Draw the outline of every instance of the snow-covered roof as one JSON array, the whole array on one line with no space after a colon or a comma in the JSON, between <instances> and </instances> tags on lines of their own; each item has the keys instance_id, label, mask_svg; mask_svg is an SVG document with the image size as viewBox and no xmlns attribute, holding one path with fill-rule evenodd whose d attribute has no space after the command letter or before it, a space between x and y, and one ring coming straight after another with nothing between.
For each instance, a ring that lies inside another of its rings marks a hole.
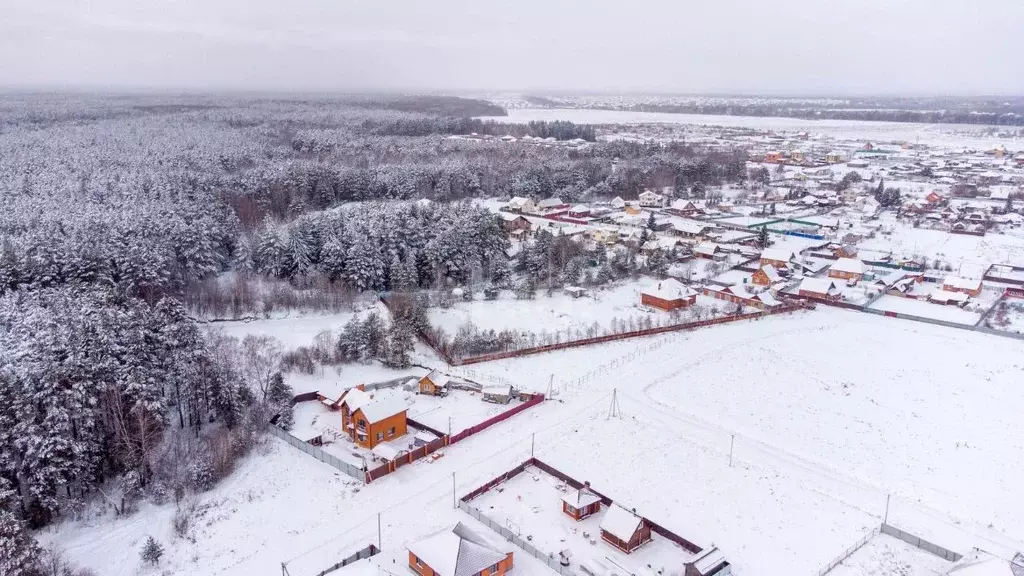
<instances>
[{"instance_id":1,"label":"snow-covered roof","mask_svg":"<svg viewBox=\"0 0 1024 576\"><path fill-rule=\"evenodd\" d=\"M701 234L710 227L708 224L690 220L674 220L672 223L672 228L677 231L687 234L696 235Z\"/></svg>"},{"instance_id":2,"label":"snow-covered roof","mask_svg":"<svg viewBox=\"0 0 1024 576\"><path fill-rule=\"evenodd\" d=\"M414 435L414 439L424 442L429 443L437 440L437 436L430 432L425 430L418 430Z\"/></svg>"},{"instance_id":3,"label":"snow-covered roof","mask_svg":"<svg viewBox=\"0 0 1024 576\"><path fill-rule=\"evenodd\" d=\"M966 294L961 292L952 292L939 289L941 290L935 290L929 295L929 299L936 302L945 303L952 302L963 303L968 301L970 297Z\"/></svg>"},{"instance_id":4,"label":"snow-covered roof","mask_svg":"<svg viewBox=\"0 0 1024 576\"><path fill-rule=\"evenodd\" d=\"M361 410L368 423L376 423L407 410L407 406L403 398L397 394L387 394L378 396L363 406Z\"/></svg>"},{"instance_id":5,"label":"snow-covered roof","mask_svg":"<svg viewBox=\"0 0 1024 576\"><path fill-rule=\"evenodd\" d=\"M761 268L761 270L768 278L772 282L776 282L782 279L777 269L772 265L766 265Z\"/></svg>"},{"instance_id":6,"label":"snow-covered roof","mask_svg":"<svg viewBox=\"0 0 1024 576\"><path fill-rule=\"evenodd\" d=\"M572 491L563 496L562 500L570 506L576 509L580 509L598 502L602 499L586 488L580 488L582 489Z\"/></svg>"},{"instance_id":7,"label":"snow-covered roof","mask_svg":"<svg viewBox=\"0 0 1024 576\"><path fill-rule=\"evenodd\" d=\"M687 286L672 278L661 281L655 286L643 289L641 294L651 296L663 300L669 301L686 298L696 294L696 292Z\"/></svg>"},{"instance_id":8,"label":"snow-covered roof","mask_svg":"<svg viewBox=\"0 0 1024 576\"><path fill-rule=\"evenodd\" d=\"M369 394L364 391L357 388L352 388L346 392L343 398L343 404L347 405L350 411L354 411L366 405L371 399Z\"/></svg>"},{"instance_id":9,"label":"snow-covered roof","mask_svg":"<svg viewBox=\"0 0 1024 576\"><path fill-rule=\"evenodd\" d=\"M713 242L701 242L694 247L693 252L697 254L703 254L712 256L717 253L717 251L721 250L721 246Z\"/></svg>"},{"instance_id":10,"label":"snow-covered roof","mask_svg":"<svg viewBox=\"0 0 1024 576\"><path fill-rule=\"evenodd\" d=\"M782 302L777 299L770 292L766 291L760 293L755 296L756 299L762 302L767 306L772 307L782 305Z\"/></svg>"},{"instance_id":11,"label":"snow-covered roof","mask_svg":"<svg viewBox=\"0 0 1024 576\"><path fill-rule=\"evenodd\" d=\"M578 204L570 208L570 212L579 213L589 212L589 207L584 204Z\"/></svg>"},{"instance_id":12,"label":"snow-covered roof","mask_svg":"<svg viewBox=\"0 0 1024 576\"><path fill-rule=\"evenodd\" d=\"M977 290L981 288L981 280L968 279L955 276L947 276L943 282L943 286L950 286L958 289Z\"/></svg>"},{"instance_id":13,"label":"snow-covered roof","mask_svg":"<svg viewBox=\"0 0 1024 576\"><path fill-rule=\"evenodd\" d=\"M761 254L761 258L764 259L788 262L794 257L794 252L791 250L772 248L765 248Z\"/></svg>"},{"instance_id":14,"label":"snow-covered roof","mask_svg":"<svg viewBox=\"0 0 1024 576\"><path fill-rule=\"evenodd\" d=\"M864 273L864 263L858 259L852 258L840 258L830 266L830 270L835 270L839 272L843 272L860 274Z\"/></svg>"},{"instance_id":15,"label":"snow-covered roof","mask_svg":"<svg viewBox=\"0 0 1024 576\"><path fill-rule=\"evenodd\" d=\"M747 291L745 287L739 284L725 288L725 292L731 293L740 298L747 299L752 299L753 295Z\"/></svg>"},{"instance_id":16,"label":"snow-covered roof","mask_svg":"<svg viewBox=\"0 0 1024 576\"><path fill-rule=\"evenodd\" d=\"M831 290L835 289L835 282L828 278L805 278L799 286L799 291L807 291L816 294L828 294Z\"/></svg>"},{"instance_id":17,"label":"snow-covered roof","mask_svg":"<svg viewBox=\"0 0 1024 576\"><path fill-rule=\"evenodd\" d=\"M608 508L606 513L601 520L600 529L623 541L627 542L631 540L633 536L640 527L642 522L642 518L620 506L614 504Z\"/></svg>"},{"instance_id":18,"label":"snow-covered roof","mask_svg":"<svg viewBox=\"0 0 1024 576\"><path fill-rule=\"evenodd\" d=\"M727 562L724 554L718 547L712 547L701 552L692 559L691 562L696 570L701 574L708 574L721 565Z\"/></svg>"},{"instance_id":19,"label":"snow-covered roof","mask_svg":"<svg viewBox=\"0 0 1024 576\"><path fill-rule=\"evenodd\" d=\"M562 205L563 203L561 199L557 197L552 197L540 201L538 204L539 207L544 208Z\"/></svg>"},{"instance_id":20,"label":"snow-covered roof","mask_svg":"<svg viewBox=\"0 0 1024 576\"><path fill-rule=\"evenodd\" d=\"M504 559L508 551L459 523L455 527L443 530L409 545L407 549L435 572L439 576L472 576Z\"/></svg>"},{"instance_id":21,"label":"snow-covered roof","mask_svg":"<svg viewBox=\"0 0 1024 576\"><path fill-rule=\"evenodd\" d=\"M433 370L423 378L429 379L435 386L440 387L446 387L452 378L448 375L443 373L438 370Z\"/></svg>"},{"instance_id":22,"label":"snow-covered roof","mask_svg":"<svg viewBox=\"0 0 1024 576\"><path fill-rule=\"evenodd\" d=\"M482 387L481 393L485 395L494 395L507 396L511 395L511 385L496 385L492 386Z\"/></svg>"},{"instance_id":23,"label":"snow-covered roof","mask_svg":"<svg viewBox=\"0 0 1024 576\"><path fill-rule=\"evenodd\" d=\"M376 445L372 450L373 454L387 461L393 461L406 451L386 442L383 442Z\"/></svg>"}]
</instances>

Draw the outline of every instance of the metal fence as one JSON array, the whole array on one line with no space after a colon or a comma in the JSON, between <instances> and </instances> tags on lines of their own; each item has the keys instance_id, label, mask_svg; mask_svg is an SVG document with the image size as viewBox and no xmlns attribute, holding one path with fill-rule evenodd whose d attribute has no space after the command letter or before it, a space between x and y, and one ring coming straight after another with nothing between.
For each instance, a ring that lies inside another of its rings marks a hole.
<instances>
[{"instance_id":1,"label":"metal fence","mask_svg":"<svg viewBox=\"0 0 1024 576\"><path fill-rule=\"evenodd\" d=\"M375 545L371 544L366 547L349 556L332 566L316 574L316 576L324 576L343 567L363 559L369 558L379 553L379 549Z\"/></svg>"},{"instance_id":2,"label":"metal fence","mask_svg":"<svg viewBox=\"0 0 1024 576\"><path fill-rule=\"evenodd\" d=\"M881 533L889 535L901 540L930 553L951 562L956 562L963 558L961 554L954 552L925 540L887 524L883 523L880 529Z\"/></svg>"},{"instance_id":3,"label":"metal fence","mask_svg":"<svg viewBox=\"0 0 1024 576\"><path fill-rule=\"evenodd\" d=\"M364 472L353 464L343 461L337 457L315 446L303 441L277 426L273 425L268 425L268 430L270 434L282 439L292 446L362 482L366 480Z\"/></svg>"},{"instance_id":4,"label":"metal fence","mask_svg":"<svg viewBox=\"0 0 1024 576\"><path fill-rule=\"evenodd\" d=\"M823 576L832 570L869 542L873 538L879 534L880 529L876 527L869 532L850 547L844 551L832 561L817 572L815 576Z\"/></svg>"},{"instance_id":5,"label":"metal fence","mask_svg":"<svg viewBox=\"0 0 1024 576\"><path fill-rule=\"evenodd\" d=\"M488 517L467 502L461 501L457 504L460 509L491 529L516 546L545 564L556 573L569 576L577 576L569 567L561 566L560 557L554 553L546 553L531 544L528 540L513 532L504 526Z\"/></svg>"}]
</instances>

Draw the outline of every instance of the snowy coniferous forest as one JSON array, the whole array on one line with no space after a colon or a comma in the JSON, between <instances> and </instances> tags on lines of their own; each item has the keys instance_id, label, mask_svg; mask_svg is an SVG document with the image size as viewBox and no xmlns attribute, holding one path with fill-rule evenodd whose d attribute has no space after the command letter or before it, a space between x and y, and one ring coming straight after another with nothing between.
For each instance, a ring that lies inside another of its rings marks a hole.
<instances>
[{"instance_id":1,"label":"snowy coniferous forest","mask_svg":"<svg viewBox=\"0 0 1024 576\"><path fill-rule=\"evenodd\" d=\"M567 201L635 196L645 186L668 180L682 186L738 181L746 176L744 154L698 149L683 143L664 145L616 141L576 149L448 138L470 133L595 140L595 128L564 123L500 124L470 118L504 112L488 103L452 98L245 99L221 97L108 97L34 94L0 96L0 542L0 563L8 574L31 574L40 552L26 531L74 514L89 500L102 499L123 515L141 498L177 500L226 476L274 414L289 412L290 393L279 376L283 352L265 339L236 340L202 330L196 320L204 292L225 273L304 288L315 284L349 292L427 289L464 284L473 277L496 280L573 256L530 253L508 263L504 233L497 217L465 201L481 197L557 195ZM375 352L401 365L415 329L422 329L422 310L410 310L405 325L389 334ZM339 343L339 357L366 355ZM540 245L565 252L564 243L545 240Z\"/></svg>"}]
</instances>

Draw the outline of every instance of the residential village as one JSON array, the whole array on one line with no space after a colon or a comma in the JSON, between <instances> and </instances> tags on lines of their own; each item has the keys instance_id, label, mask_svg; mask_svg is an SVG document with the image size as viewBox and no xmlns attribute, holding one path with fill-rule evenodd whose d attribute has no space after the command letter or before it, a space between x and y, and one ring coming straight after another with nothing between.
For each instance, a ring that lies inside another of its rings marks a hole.
<instances>
[{"instance_id":1,"label":"residential village","mask_svg":"<svg viewBox=\"0 0 1024 576\"><path fill-rule=\"evenodd\" d=\"M738 146L750 153L743 185L677 187L675 182L650 181L629 198L509 197L471 200L491 212L506 238L510 280L501 285L484 278L421 295L425 307L409 362L400 367L379 358L282 374L295 395L291 426L275 426L261 464L249 464L210 492L198 531L216 553L197 560L221 570L288 576L481 576L561 574L575 576L726 576L733 574L1024 576L1024 502L1021 497L1020 383L1024 320L1024 152L996 146L978 149L895 141L839 140L808 133L692 127L685 137L706 146ZM393 323L400 293L365 291L350 312L266 315L216 325L230 336L269 335L298 351L368 318ZM573 281L530 285L516 267L522 255L557 239L583 264ZM470 135L459 139L587 150L588 142ZM278 536L239 544L236 536L252 525L273 525ZM104 538L102 526L87 525L75 534L86 542ZM632 264L625 274L606 278L601 271L614 261ZM135 542L128 523L109 538Z\"/></svg>"},{"instance_id":2,"label":"residential village","mask_svg":"<svg viewBox=\"0 0 1024 576\"><path fill-rule=\"evenodd\" d=\"M410 479L455 457L465 461L463 441L494 426L490 434L516 434L524 421L573 398L594 374L595 357L579 355L606 342L673 334L724 322L742 338L747 320L817 315L830 327L839 315L862 314L873 330L921 326L971 337L995 337L1000 347L1020 349L1024 320L1024 156L1003 149L946 151L909 143L834 144L825 151L801 134L750 144L760 158L747 166L754 177L746 186L696 192L666 185L642 189L635 197L572 203L556 198L515 197L482 202L499 216L510 242L510 260L545 233L574 242L598 261L625 252L642 261L664 261L662 272L608 285L567 285L536 298L520 299L472 286L457 289L455 302L444 310L431 309L431 321L453 330L469 319L490 330L552 324L571 331L578 318L647 317L609 334L560 340L533 348L439 362L428 340L421 344L421 363L408 374L383 382L355 382L306 393L296 405L294 436L339 458L353 476L371 487ZM598 407L591 433L541 456L530 439L529 453L495 476L451 489L455 505L448 522L390 549L371 535L366 559L358 552L329 574L503 575L552 573L597 576L632 574L703 576L761 572L755 566L766 558L744 544L738 551L707 535L723 533L722 527L694 526L693 517L715 522L707 510L688 516L669 513L648 495L647 481L617 482L611 468L579 464L609 454L602 421L621 419L617 384L606 385L610 405ZM1010 539L972 539L912 518L907 504L907 527L890 524L888 502L884 516L867 535L817 574L891 574L892 562L902 562L901 574L1023 574L1024 560ZM557 376L561 361L573 367L585 356L592 370L571 383ZM570 451L574 478L547 460ZM550 415L544 421L563 429L571 416ZM841 552L842 546L821 554L819 564ZM949 550L927 539L950 538ZM641 427L675 427L655 419ZM733 467L733 444L729 443L729 468ZM533 356L542 368L526 367Z\"/></svg>"}]
</instances>

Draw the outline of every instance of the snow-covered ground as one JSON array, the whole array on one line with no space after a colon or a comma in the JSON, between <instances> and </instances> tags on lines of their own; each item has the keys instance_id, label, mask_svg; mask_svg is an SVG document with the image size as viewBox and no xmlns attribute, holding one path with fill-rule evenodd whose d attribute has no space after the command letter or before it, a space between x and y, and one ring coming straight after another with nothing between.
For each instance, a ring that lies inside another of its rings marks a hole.
<instances>
[{"instance_id":1,"label":"snow-covered ground","mask_svg":"<svg viewBox=\"0 0 1024 576\"><path fill-rule=\"evenodd\" d=\"M981 278L992 263L1024 263L1024 237L1004 234L988 234L981 236L954 234L941 230L915 228L903 222L883 218L885 229L892 232L861 242L858 246L863 250L876 250L882 253L891 252L896 255L906 257L917 256L930 262L937 258L950 264L954 274L969 278Z\"/></svg>"},{"instance_id":2,"label":"snow-covered ground","mask_svg":"<svg viewBox=\"0 0 1024 576\"><path fill-rule=\"evenodd\" d=\"M586 296L575 298L560 291L548 296L540 290L534 300L518 300L508 293L503 293L500 299L491 301L478 299L471 302L458 301L448 309L435 307L429 310L429 318L432 325L442 328L449 334L455 334L462 325L471 322L481 329L501 330L506 329L525 332L559 334L562 340L585 338L610 333L644 328L639 324L646 319L655 325L685 321L694 311L683 309L672 315L640 303L642 289L656 287L658 280L651 278L642 279L619 284L611 288L588 291ZM707 311L733 311L720 301L698 295L697 304ZM694 265L695 277L704 270L700 264L712 262L708 260L696 260Z\"/></svg>"},{"instance_id":3,"label":"snow-covered ground","mask_svg":"<svg viewBox=\"0 0 1024 576\"><path fill-rule=\"evenodd\" d=\"M869 306L870 309L922 317L971 326L976 324L982 318L982 313L966 309L953 305L946 305L934 303L924 300L918 300L891 295L884 295Z\"/></svg>"},{"instance_id":4,"label":"snow-covered ground","mask_svg":"<svg viewBox=\"0 0 1024 576\"><path fill-rule=\"evenodd\" d=\"M947 573L952 566L951 562L909 544L896 538L883 534L879 534L828 573L831 576L939 576Z\"/></svg>"},{"instance_id":5,"label":"snow-covered ground","mask_svg":"<svg viewBox=\"0 0 1024 576\"><path fill-rule=\"evenodd\" d=\"M581 575L580 564L620 566L631 574L652 574L651 570L666 569L665 574L680 573L683 563L693 556L688 551L656 534L652 536L652 541L628 555L620 551L602 540L599 528L608 509L602 505L602 511L578 522L562 512L562 497L571 491L560 480L530 466L524 472L473 500L469 503L493 521L515 532L542 551L557 557L562 550L570 551L570 568Z\"/></svg>"},{"instance_id":6,"label":"snow-covered ground","mask_svg":"<svg viewBox=\"0 0 1024 576\"><path fill-rule=\"evenodd\" d=\"M975 125L901 123L845 120L812 120L795 118L684 114L586 109L525 109L509 109L507 116L488 118L499 122L521 123L562 120L582 124L636 124L653 123L686 124L709 126L735 127L794 132L807 131L841 140L870 141L884 141L897 140L963 148L968 146L987 150L1004 143L1008 149L1024 149L1024 144L1018 141L980 136L966 136L979 134L987 127Z\"/></svg>"},{"instance_id":7,"label":"snow-covered ground","mask_svg":"<svg viewBox=\"0 0 1024 576\"><path fill-rule=\"evenodd\" d=\"M444 450L443 458L419 460L367 486L353 486L344 475L273 438L268 454L254 454L224 483L198 498L208 508L197 521L196 543L172 538L169 525L174 505L148 506L129 518L65 523L44 533L44 540L62 542L71 558L107 576L136 574L140 544L150 532L170 546L160 570L169 575L277 575L287 559L291 576L312 575L376 539L380 511L383 548L403 574L402 553L406 544L467 517L453 509L452 482L460 496L528 458L531 453L576 478L584 479L701 546L720 545L740 574L814 573L881 521L890 493L889 523L957 551L976 546L1003 552L1024 547L1024 502L1019 497L1020 462L1024 461L1024 437L1018 424L1024 405L1024 393L1018 384L1022 363L1019 342L974 332L821 307L816 311L469 366L478 376L501 375L529 389L545 390L552 375L558 401L548 402ZM621 417L609 418L613 388Z\"/></svg>"},{"instance_id":8,"label":"snow-covered ground","mask_svg":"<svg viewBox=\"0 0 1024 576\"><path fill-rule=\"evenodd\" d=\"M451 390L447 396L441 397L426 395L415 395L409 409L408 416L413 419L439 431L457 433L498 415L522 403L515 399L508 404L497 404L483 401L480 394L459 390Z\"/></svg>"},{"instance_id":9,"label":"snow-covered ground","mask_svg":"<svg viewBox=\"0 0 1024 576\"><path fill-rule=\"evenodd\" d=\"M1007 298L1000 306L987 320L987 324L991 327L996 329L1020 334L1024 334L1024 299Z\"/></svg>"}]
</instances>

